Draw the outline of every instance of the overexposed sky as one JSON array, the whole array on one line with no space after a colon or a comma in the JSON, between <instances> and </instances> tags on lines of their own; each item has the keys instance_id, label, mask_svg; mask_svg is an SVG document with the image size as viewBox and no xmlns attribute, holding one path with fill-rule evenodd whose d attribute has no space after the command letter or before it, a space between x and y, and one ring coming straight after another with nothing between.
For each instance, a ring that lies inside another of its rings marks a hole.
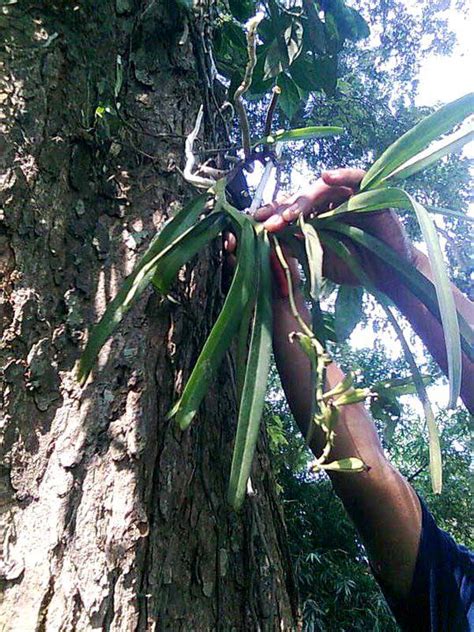
<instances>
[{"instance_id":1,"label":"overexposed sky","mask_svg":"<svg viewBox=\"0 0 474 632\"><path fill-rule=\"evenodd\" d=\"M472 4L467 16L457 11L451 9L447 11L449 25L456 35L457 41L451 56L432 56L426 59L422 65L420 75L419 93L416 99L416 105L434 105L438 103L446 103L474 90L474 49L472 42L474 31L474 8Z\"/></svg>"}]
</instances>

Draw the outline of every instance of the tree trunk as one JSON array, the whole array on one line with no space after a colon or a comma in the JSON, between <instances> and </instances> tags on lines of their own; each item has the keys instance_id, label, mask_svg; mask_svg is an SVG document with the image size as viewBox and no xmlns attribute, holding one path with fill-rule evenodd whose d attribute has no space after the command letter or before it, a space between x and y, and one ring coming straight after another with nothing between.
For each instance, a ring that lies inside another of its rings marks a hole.
<instances>
[{"instance_id":1,"label":"tree trunk","mask_svg":"<svg viewBox=\"0 0 474 632\"><path fill-rule=\"evenodd\" d=\"M285 530L262 434L252 478L255 492L238 515L227 508L225 499L236 420L236 401L231 357L227 357L192 427L184 433L164 417L183 387L222 302L218 244L182 272L171 293L175 301L148 293L106 346L92 380L80 390L73 373L89 327L96 322L158 227L193 194L176 169L183 166L184 137L192 129L199 104L205 101L209 143L222 139L212 91L205 87L206 50L211 8L205 7L188 23L175 4L152 0L4 2L0 20L4 35L0 100L2 105L0 262L2 274L3 377L2 462L0 473L0 537L2 542L0 630L289 630L297 627L297 597L285 541Z\"/></svg>"}]
</instances>

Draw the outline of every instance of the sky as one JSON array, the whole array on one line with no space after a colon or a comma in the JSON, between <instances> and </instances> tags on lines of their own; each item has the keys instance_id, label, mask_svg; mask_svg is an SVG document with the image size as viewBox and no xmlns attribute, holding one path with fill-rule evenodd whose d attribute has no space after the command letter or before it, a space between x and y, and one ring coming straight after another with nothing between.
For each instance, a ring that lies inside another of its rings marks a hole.
<instances>
[{"instance_id":1,"label":"sky","mask_svg":"<svg viewBox=\"0 0 474 632\"><path fill-rule=\"evenodd\" d=\"M419 93L416 99L416 105L434 105L438 103L445 103L460 97L474 89L474 48L472 44L474 29L474 8L472 4L468 16L463 15L459 11L449 10L448 15L449 25L456 34L457 42L452 55L448 57L440 56L432 56L426 59L422 65L420 75Z\"/></svg>"}]
</instances>

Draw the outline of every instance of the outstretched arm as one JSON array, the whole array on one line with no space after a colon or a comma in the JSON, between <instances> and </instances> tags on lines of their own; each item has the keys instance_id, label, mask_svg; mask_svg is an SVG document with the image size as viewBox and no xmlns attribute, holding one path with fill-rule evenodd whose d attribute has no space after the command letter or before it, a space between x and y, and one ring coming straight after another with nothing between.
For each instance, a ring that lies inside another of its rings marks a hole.
<instances>
[{"instance_id":1,"label":"outstretched arm","mask_svg":"<svg viewBox=\"0 0 474 632\"><path fill-rule=\"evenodd\" d=\"M370 467L369 471L358 474L330 473L333 484L363 539L376 572L394 596L403 597L409 593L418 550L421 526L421 509L417 496L409 484L386 459L369 415L362 404L343 406L336 429L336 438L330 456L331 460L357 455ZM309 361L298 345L289 343L288 334L300 329L290 310L288 298L277 293L274 299L274 351L283 386L294 416L302 432L306 434L311 415L312 383ZM363 175L362 171L349 169L323 174L323 178L303 195L297 195L278 205L270 205L260 211L259 218L265 222L268 230L279 230L301 212L324 210L331 202L337 204L355 190ZM363 258L364 268L378 287L390 296L408 318L442 368L447 369L441 325L414 295L407 291L393 272L367 253ZM431 279L426 257L414 249L408 241L395 214L388 210L354 218L357 224L383 240ZM344 264L329 253L325 253L324 270L326 275L340 283L355 283L356 281ZM472 363L463 355L463 372L462 398L472 413L473 404L469 384L473 384ZM472 305L459 291L453 289L458 309L469 322L473 321ZM332 388L344 377L336 364L331 364L327 371L327 388ZM324 436L315 433L310 447L318 457L324 445ZM296 298L300 314L309 317L301 294L297 291Z\"/></svg>"},{"instance_id":2,"label":"outstretched arm","mask_svg":"<svg viewBox=\"0 0 474 632\"><path fill-rule=\"evenodd\" d=\"M372 421L362 404L342 406L336 428L336 438L328 460L357 456L369 467L368 471L354 474L330 472L330 476L336 491L354 522L365 544L374 569L395 596L404 597L409 592L417 555L421 525L421 510L417 497L410 485L386 459ZM310 419L313 386L309 361L297 343L290 343L288 337L291 332L299 330L299 326L290 309L288 298L276 296L273 303L274 319L274 350L276 362L291 410L302 433L306 436ZM344 377L342 371L333 363L327 369L327 390L339 383ZM325 440L323 434L315 431L310 446L315 455L319 456L324 446ZM309 317L301 292L296 292L297 309L303 317L309 321Z\"/></svg>"},{"instance_id":3,"label":"outstretched arm","mask_svg":"<svg viewBox=\"0 0 474 632\"><path fill-rule=\"evenodd\" d=\"M409 321L445 374L447 374L447 363L445 343L441 323L403 283L395 271L375 255L359 248L357 252L366 273L377 287L389 296ZM300 213L307 214L326 210L330 205L335 206L355 192L364 174L361 169L340 169L323 173L321 178L305 192L293 195L281 202L268 205L258 211L256 218L262 221L270 232L276 232L298 217ZM387 210L367 213L352 214L348 222L365 230L387 244L409 263L413 265L431 281L432 277L428 258L410 243L395 212ZM324 252L323 271L325 276L338 283L357 284L358 280L341 260L331 252ZM470 412L474 415L474 363L462 352L462 371L461 398ZM456 306L459 312L470 325L474 327L474 305L452 284L452 289Z\"/></svg>"}]
</instances>

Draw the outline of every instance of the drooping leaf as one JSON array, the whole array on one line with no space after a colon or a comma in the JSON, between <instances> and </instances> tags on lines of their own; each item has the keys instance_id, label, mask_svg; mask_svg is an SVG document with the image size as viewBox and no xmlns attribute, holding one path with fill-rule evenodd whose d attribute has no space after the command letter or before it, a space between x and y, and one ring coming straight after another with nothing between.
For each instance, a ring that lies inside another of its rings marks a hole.
<instances>
[{"instance_id":1,"label":"drooping leaf","mask_svg":"<svg viewBox=\"0 0 474 632\"><path fill-rule=\"evenodd\" d=\"M318 301L322 278L323 250L317 233L313 226L305 221L302 213L299 218L299 224L305 240L305 246L309 270L309 279L310 295L313 301Z\"/></svg>"},{"instance_id":2,"label":"drooping leaf","mask_svg":"<svg viewBox=\"0 0 474 632\"><path fill-rule=\"evenodd\" d=\"M430 469L432 477L432 483L434 492L440 494L442 483L441 457L438 433L422 376L419 371L408 344L398 323L391 310L388 299L380 292L375 288L361 267L351 254L346 245L339 240L334 239L328 235L324 235L325 241L338 256L347 264L352 263L353 271L374 295L384 308L391 323L394 328L401 343L407 360L410 366L412 374L412 378L417 390L418 395L423 407L429 431L430 453Z\"/></svg>"},{"instance_id":3,"label":"drooping leaf","mask_svg":"<svg viewBox=\"0 0 474 632\"><path fill-rule=\"evenodd\" d=\"M230 505L236 510L240 509L245 497L247 482L249 477L258 436L266 389L270 362L272 326L271 287L270 264L269 265L270 247L267 234L264 230L258 237L258 257L259 265L258 292L257 300L251 324L251 335L247 367L240 405L238 423L230 476L228 495Z\"/></svg>"},{"instance_id":4,"label":"drooping leaf","mask_svg":"<svg viewBox=\"0 0 474 632\"><path fill-rule=\"evenodd\" d=\"M225 225L225 216L221 214L221 221L207 222L203 221L195 226L200 226L200 230L193 231L193 240L187 240L186 245L181 248L173 249L166 257L161 259L157 262L152 280L154 287L161 293L166 294L181 267L185 264L222 231Z\"/></svg>"},{"instance_id":5,"label":"drooping leaf","mask_svg":"<svg viewBox=\"0 0 474 632\"><path fill-rule=\"evenodd\" d=\"M363 316L362 297L363 299L363 288L359 286L340 285L335 304L335 329L337 338L341 342L345 341L350 335Z\"/></svg>"},{"instance_id":6,"label":"drooping leaf","mask_svg":"<svg viewBox=\"0 0 474 632\"><path fill-rule=\"evenodd\" d=\"M412 375L413 382L416 388L418 396L422 404L428 430L429 440L430 470L433 493L440 494L442 490L442 462L439 435L438 430L431 405L428 397L423 379L409 345L397 320L394 315L388 302L383 295L377 297L384 308L402 346L407 363L409 364Z\"/></svg>"},{"instance_id":7,"label":"drooping leaf","mask_svg":"<svg viewBox=\"0 0 474 632\"><path fill-rule=\"evenodd\" d=\"M391 145L372 166L366 174L361 183L361 191L372 188L403 164L424 149L434 140L441 135L450 131L453 127L461 122L474 111L474 92L446 105L420 122Z\"/></svg>"},{"instance_id":8,"label":"drooping leaf","mask_svg":"<svg viewBox=\"0 0 474 632\"><path fill-rule=\"evenodd\" d=\"M434 286L416 267L409 263L385 243L359 228L338 222L330 224L330 229L345 235L375 254L396 270L406 286L412 291L436 318L440 320L440 312ZM474 361L474 332L459 311L457 315L461 336L461 344L464 351L471 361ZM326 237L326 231L320 231L320 237L324 244Z\"/></svg>"},{"instance_id":9,"label":"drooping leaf","mask_svg":"<svg viewBox=\"0 0 474 632\"><path fill-rule=\"evenodd\" d=\"M170 220L164 226L157 235L150 246L150 251L153 247L153 252L157 252L167 246L188 229L196 224L200 216L204 213L206 205L211 197L210 193L206 192L194 198ZM144 257L149 253L147 252Z\"/></svg>"},{"instance_id":10,"label":"drooping leaf","mask_svg":"<svg viewBox=\"0 0 474 632\"><path fill-rule=\"evenodd\" d=\"M238 329L242 312L249 299L253 273L255 268L255 233L251 222L247 219L243 226L238 240L237 259L237 264L232 283L221 311L208 337L185 387L181 397L168 414L168 418L175 416L177 421L182 429L187 428L195 415L203 398L215 376L217 370Z\"/></svg>"},{"instance_id":11,"label":"drooping leaf","mask_svg":"<svg viewBox=\"0 0 474 632\"><path fill-rule=\"evenodd\" d=\"M121 321L124 315L138 299L150 282L160 261L179 252L183 264L195 253L194 246L195 240L202 244L212 240L223 228L225 224L225 217L220 213L213 213L194 225L182 230L186 225L187 220L181 221L180 226L181 232L176 236L175 227L170 227L164 238L159 237L153 241L135 269L124 281L116 296L108 306L103 316L93 329L81 357L78 368L78 378L83 385L87 378L96 360L99 351ZM174 235L174 240L168 241ZM165 241L170 242L164 246Z\"/></svg>"},{"instance_id":12,"label":"drooping leaf","mask_svg":"<svg viewBox=\"0 0 474 632\"><path fill-rule=\"evenodd\" d=\"M411 197L412 206L417 217L427 249L435 288L438 301L446 348L450 389L450 396L449 407L455 407L460 393L462 365L460 335L456 307L452 290L433 220L424 207Z\"/></svg>"},{"instance_id":13,"label":"drooping leaf","mask_svg":"<svg viewBox=\"0 0 474 632\"><path fill-rule=\"evenodd\" d=\"M363 211L390 206L396 206L406 208L410 206L416 214L427 249L433 278L445 340L448 364L448 373L450 385L450 406L454 407L460 391L462 366L461 359L461 346L456 308L450 283L436 231L436 228L431 217L424 207L401 189L384 189L362 193L354 197L355 201L349 200L343 208ZM386 260L386 255L380 253L382 260ZM333 216L340 212L339 209L333 212ZM332 216L325 213L326 218Z\"/></svg>"},{"instance_id":14,"label":"drooping leaf","mask_svg":"<svg viewBox=\"0 0 474 632\"><path fill-rule=\"evenodd\" d=\"M236 383L238 400L240 401L244 383L247 365L249 334L251 319L255 309L257 294L257 285L253 284L250 289L250 297L241 316L237 340L236 361Z\"/></svg>"}]
</instances>

